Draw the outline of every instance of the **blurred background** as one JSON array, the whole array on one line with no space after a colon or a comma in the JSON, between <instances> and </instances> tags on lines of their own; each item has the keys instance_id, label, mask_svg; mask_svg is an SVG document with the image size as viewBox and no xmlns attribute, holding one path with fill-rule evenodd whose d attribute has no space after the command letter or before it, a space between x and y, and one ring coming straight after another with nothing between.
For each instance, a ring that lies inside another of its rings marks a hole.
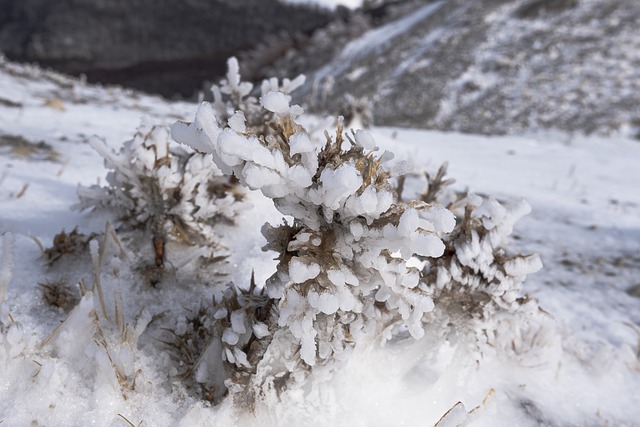
<instances>
[{"instance_id":1,"label":"blurred background","mask_svg":"<svg viewBox=\"0 0 640 427\"><path fill-rule=\"evenodd\" d=\"M271 76L292 78L303 72L309 78L296 99L312 111L362 116L364 123L457 131L480 134L520 134L550 129L583 134L621 135L640 139L640 2L633 0L319 0L313 1L247 0L0 0L0 49L10 61L31 62L95 82L122 85L173 99L194 99L207 92L210 84L224 75L228 56L239 57L243 79L258 81Z\"/></svg>"}]
</instances>

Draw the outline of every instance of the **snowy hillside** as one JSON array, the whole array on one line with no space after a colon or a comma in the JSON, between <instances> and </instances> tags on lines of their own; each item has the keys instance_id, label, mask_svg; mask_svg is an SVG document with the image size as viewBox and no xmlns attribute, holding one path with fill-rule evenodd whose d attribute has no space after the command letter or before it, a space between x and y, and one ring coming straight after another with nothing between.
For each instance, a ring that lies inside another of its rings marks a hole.
<instances>
[{"instance_id":1,"label":"snowy hillside","mask_svg":"<svg viewBox=\"0 0 640 427\"><path fill-rule=\"evenodd\" d=\"M243 190L232 221L220 221L208 235L214 241L195 250L178 240L166 242L163 264L151 237L155 230L122 226L113 206L94 212L70 210L79 203L78 186L106 185L104 160L92 146L119 151L136 134L168 139L164 132L144 134L149 127L194 119L198 105L171 102L121 89L97 87L29 67L0 62L0 329L0 421L3 426L263 426L267 425L378 426L526 426L587 425L636 426L640 417L640 211L640 173L637 168L640 144L620 138L585 139L558 132L536 139L521 137L489 137L382 127L370 131L377 145L396 154L395 165L407 159L416 173L407 177L403 194L415 195L423 190L422 171L434 174L445 161L455 190L495 196L502 203L525 197L533 211L518 222L507 248L514 253L540 253L544 268L526 279L522 293L537 301L542 311L494 318L496 330L478 348L474 324L461 324L444 335L437 322L425 326L425 337L415 340L409 337L357 347L348 362L324 383L285 391L278 398L256 404L252 413L203 385L212 371L189 373L190 364L211 368L206 352L207 324L198 324L200 317L229 281L247 289L253 279L260 288L275 271L277 253L261 251L266 242L260 231L264 223L281 224L283 215L260 192ZM306 127L334 132L334 122L302 117ZM229 125L240 130L237 116L231 116ZM187 354L193 348L205 349L201 355ZM170 150L186 150L171 140ZM189 232L190 222L179 225Z\"/></svg>"},{"instance_id":2,"label":"snowy hillside","mask_svg":"<svg viewBox=\"0 0 640 427\"><path fill-rule=\"evenodd\" d=\"M636 135L638 131L638 68L640 41L636 28L640 13L639 3L622 0L532 0L471 2L463 0L448 1L405 1L401 14L391 15L380 25L361 31L363 17L357 14L339 30L332 27L315 35L311 40L276 63L273 68L285 74L302 64L320 64L316 70L304 70L310 77L303 99L318 108L334 111L343 107L345 94L371 102L374 121L377 125L415 127L480 134L517 134L545 129L559 129L567 132ZM340 41L339 47L331 51L325 46L333 41ZM350 40L343 49L343 39L346 35Z\"/></svg>"}]
</instances>

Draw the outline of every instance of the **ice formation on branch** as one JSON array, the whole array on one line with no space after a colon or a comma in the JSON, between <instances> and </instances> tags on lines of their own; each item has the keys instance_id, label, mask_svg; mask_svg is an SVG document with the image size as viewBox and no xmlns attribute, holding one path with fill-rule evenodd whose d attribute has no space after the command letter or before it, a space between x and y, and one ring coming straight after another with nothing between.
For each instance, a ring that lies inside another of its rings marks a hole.
<instances>
[{"instance_id":1,"label":"ice formation on branch","mask_svg":"<svg viewBox=\"0 0 640 427\"><path fill-rule=\"evenodd\" d=\"M78 191L80 202L76 207L81 209L94 208L114 208L122 224L135 228L146 228L151 231L156 254L156 265L163 266L165 241L168 236L188 243L206 246L213 245L213 228L218 221L231 221L244 206L241 202L243 193L226 177L213 167L206 155L169 149L170 138L168 130L161 126L153 126L144 120L132 140L126 142L119 152L115 152L102 140L96 137L89 142L105 160L105 165L110 171L107 176L107 186L103 187L96 185L89 187L79 186Z\"/></svg>"},{"instance_id":2,"label":"ice formation on branch","mask_svg":"<svg viewBox=\"0 0 640 427\"><path fill-rule=\"evenodd\" d=\"M202 305L196 310L178 320L175 328L168 329L170 336L162 342L168 345L179 369L177 373L189 386L200 390L203 398L218 404L227 393L227 387L237 389L239 383L247 383L251 377L252 369L259 361L255 359L265 352L259 348L269 343L266 339L271 333L266 322L272 316L273 302L266 294L265 289L257 287L253 276L247 290L229 282L227 289L214 291L213 304Z\"/></svg>"},{"instance_id":3,"label":"ice formation on branch","mask_svg":"<svg viewBox=\"0 0 640 427\"><path fill-rule=\"evenodd\" d=\"M446 164L433 176L426 174L428 185L421 198L425 200L440 202L456 214L458 221L453 231L442 238L446 247L443 256L438 258L423 258L425 263L422 273L422 282L432 290L437 309L424 321L450 325L459 331L466 329L476 333L476 344L482 352L489 347L502 350L513 359L535 357L541 348L555 346L557 338L552 321L542 314L535 300L522 295L522 287L527 275L537 271L543 266L537 254L525 255L508 253L505 246L516 222L531 211L530 205L522 199L500 204L494 197L482 197L471 194L462 195L445 189L453 180L445 179Z\"/></svg>"},{"instance_id":4,"label":"ice formation on branch","mask_svg":"<svg viewBox=\"0 0 640 427\"><path fill-rule=\"evenodd\" d=\"M444 256L438 259L426 259L425 281L433 286L437 292L465 292L485 295L501 308L510 311L519 305L518 301L523 282L527 275L538 271L542 266L540 259L537 255L524 255L508 256L502 246L512 232L515 222L530 211L530 207L525 200L517 200L504 205L492 198L482 198L471 194L465 199L464 212L461 216L461 220L453 232L444 239L447 249Z\"/></svg>"},{"instance_id":5,"label":"ice formation on branch","mask_svg":"<svg viewBox=\"0 0 640 427\"><path fill-rule=\"evenodd\" d=\"M285 90L274 80L263 83L260 101L249 96L250 88L240 82L235 61L230 60L227 81L219 91L230 96L225 105L217 95L214 104L202 103L192 124L176 123L172 128L172 135L178 141L211 155L217 167L225 173L232 173L242 185L261 192L272 200L279 211L294 218L293 224L274 227L265 224L263 232L269 243L266 248L280 253L277 272L267 281L266 291L278 309L265 323L269 333L262 338L271 344L259 347L265 355L255 358L259 364L253 367L256 382L262 389L274 387L275 379L316 366L331 367L333 363L347 358L359 340L395 323L405 326L415 338L422 337L422 316L433 309L432 290L421 282L419 270L406 262L413 256L438 257L446 249L439 236L452 230L455 224L453 214L442 207L421 202L396 203L386 164L393 156L387 151L378 156L375 142L366 131L358 131L346 140L340 120L335 137L326 136L326 143L315 141L295 119L303 112L300 107L290 105L287 89L296 82L285 81ZM268 121L261 126L249 119L254 117ZM231 114L229 105L243 109Z\"/></svg>"}]
</instances>

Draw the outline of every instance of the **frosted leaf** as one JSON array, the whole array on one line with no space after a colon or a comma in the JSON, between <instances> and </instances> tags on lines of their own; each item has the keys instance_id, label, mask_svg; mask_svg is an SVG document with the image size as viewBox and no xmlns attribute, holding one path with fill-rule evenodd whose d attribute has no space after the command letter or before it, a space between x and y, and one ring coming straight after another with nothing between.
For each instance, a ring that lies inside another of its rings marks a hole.
<instances>
[{"instance_id":1,"label":"frosted leaf","mask_svg":"<svg viewBox=\"0 0 640 427\"><path fill-rule=\"evenodd\" d=\"M385 150L379 159L380 163L385 163L390 161L394 159L395 157L395 155L391 152L387 150Z\"/></svg>"},{"instance_id":2,"label":"frosted leaf","mask_svg":"<svg viewBox=\"0 0 640 427\"><path fill-rule=\"evenodd\" d=\"M291 279L294 283L303 283L318 276L320 272L320 266L317 264L297 257L293 257L289 264L289 275Z\"/></svg>"},{"instance_id":3,"label":"frosted leaf","mask_svg":"<svg viewBox=\"0 0 640 427\"><path fill-rule=\"evenodd\" d=\"M341 287L338 291L339 308L346 312L351 311L356 309L358 305L357 301L353 295L349 290Z\"/></svg>"},{"instance_id":4,"label":"frosted leaf","mask_svg":"<svg viewBox=\"0 0 640 427\"><path fill-rule=\"evenodd\" d=\"M513 276L525 276L529 274L534 273L540 270L543 266L540 258L538 255L534 255L526 257L518 257L506 262L504 265L505 271L508 275Z\"/></svg>"},{"instance_id":5,"label":"frosted leaf","mask_svg":"<svg viewBox=\"0 0 640 427\"><path fill-rule=\"evenodd\" d=\"M330 281L335 285L339 287L340 287L344 286L346 282L344 273L340 270L332 269L327 271L327 276Z\"/></svg>"},{"instance_id":6,"label":"frosted leaf","mask_svg":"<svg viewBox=\"0 0 640 427\"><path fill-rule=\"evenodd\" d=\"M339 307L339 303L338 298L334 295L330 293L325 292L320 295L318 303L318 309L322 312L326 314L332 314L336 312Z\"/></svg>"},{"instance_id":7,"label":"frosted leaf","mask_svg":"<svg viewBox=\"0 0 640 427\"><path fill-rule=\"evenodd\" d=\"M279 90L278 79L274 77L271 77L273 78L263 80L262 84L261 85L261 93L262 95L266 94L270 92L276 92Z\"/></svg>"},{"instance_id":8,"label":"frosted leaf","mask_svg":"<svg viewBox=\"0 0 640 427\"><path fill-rule=\"evenodd\" d=\"M364 227L361 223L356 221L352 221L350 224L350 231L355 241L358 241L363 236L364 232Z\"/></svg>"},{"instance_id":9,"label":"frosted leaf","mask_svg":"<svg viewBox=\"0 0 640 427\"><path fill-rule=\"evenodd\" d=\"M233 331L238 334L243 334L247 331L245 325L246 317L244 311L240 310L235 310L231 315L231 323Z\"/></svg>"},{"instance_id":10,"label":"frosted leaf","mask_svg":"<svg viewBox=\"0 0 640 427\"><path fill-rule=\"evenodd\" d=\"M353 272L346 268L344 268L341 270L344 276L345 280L346 283L355 286L359 286L360 282L358 278Z\"/></svg>"},{"instance_id":11,"label":"frosted leaf","mask_svg":"<svg viewBox=\"0 0 640 427\"><path fill-rule=\"evenodd\" d=\"M304 330L301 322L299 321L294 321L287 326L289 326L289 330L294 337L298 339L301 339L304 335L305 331Z\"/></svg>"},{"instance_id":12,"label":"frosted leaf","mask_svg":"<svg viewBox=\"0 0 640 427\"><path fill-rule=\"evenodd\" d=\"M397 228L397 233L401 236L409 236L412 232L416 230L420 224L420 219L417 212L415 208L410 208L405 210L400 219Z\"/></svg>"},{"instance_id":13,"label":"frosted leaf","mask_svg":"<svg viewBox=\"0 0 640 427\"><path fill-rule=\"evenodd\" d=\"M222 307L220 307L214 312L214 316L213 317L218 320L221 319L226 318L228 313L226 308Z\"/></svg>"},{"instance_id":14,"label":"frosted leaf","mask_svg":"<svg viewBox=\"0 0 640 427\"><path fill-rule=\"evenodd\" d=\"M382 190L377 193L378 197L378 205L376 210L381 213L386 211L394 204L395 200L395 196L391 192L386 190Z\"/></svg>"},{"instance_id":15,"label":"frosted leaf","mask_svg":"<svg viewBox=\"0 0 640 427\"><path fill-rule=\"evenodd\" d=\"M326 359L331 356L333 352L333 348L332 347L328 342L324 341L320 341L318 344L318 356L322 359Z\"/></svg>"},{"instance_id":16,"label":"frosted leaf","mask_svg":"<svg viewBox=\"0 0 640 427\"><path fill-rule=\"evenodd\" d=\"M370 133L364 130L357 130L355 134L355 139L356 143L362 147L367 150L374 150L377 148L375 144L375 140L373 138Z\"/></svg>"},{"instance_id":17,"label":"frosted leaf","mask_svg":"<svg viewBox=\"0 0 640 427\"><path fill-rule=\"evenodd\" d=\"M246 82L242 82L239 70L239 65L237 60L234 56L228 59L227 64L228 71L226 76L227 78L226 83L221 90L224 93L229 95L234 94L241 99L249 95L253 87L252 83Z\"/></svg>"},{"instance_id":18,"label":"frosted leaf","mask_svg":"<svg viewBox=\"0 0 640 427\"><path fill-rule=\"evenodd\" d=\"M451 275L447 269L443 267L439 267L437 270L437 277L436 286L441 289L447 284L451 281Z\"/></svg>"},{"instance_id":19,"label":"frosted leaf","mask_svg":"<svg viewBox=\"0 0 640 427\"><path fill-rule=\"evenodd\" d=\"M489 230L493 229L497 225L501 223L508 211L494 198L490 198L483 201L482 205L473 212L473 217L482 218L483 224L486 229Z\"/></svg>"},{"instance_id":20,"label":"frosted leaf","mask_svg":"<svg viewBox=\"0 0 640 427\"><path fill-rule=\"evenodd\" d=\"M444 253L445 247L444 243L436 236L429 233L424 232L418 234L413 241L410 251L416 254L435 258L439 257ZM403 254L403 255L404 260L409 258Z\"/></svg>"},{"instance_id":21,"label":"frosted leaf","mask_svg":"<svg viewBox=\"0 0 640 427\"><path fill-rule=\"evenodd\" d=\"M215 115L210 103L203 102L198 109L193 123L176 122L171 128L171 135L176 142L190 146L196 150L205 153L214 153L214 144L220 131Z\"/></svg>"},{"instance_id":22,"label":"frosted leaf","mask_svg":"<svg viewBox=\"0 0 640 427\"><path fill-rule=\"evenodd\" d=\"M314 290L310 290L307 296L307 299L310 306L314 308L318 308L320 295L316 292Z\"/></svg>"},{"instance_id":23,"label":"frosted leaf","mask_svg":"<svg viewBox=\"0 0 640 427\"><path fill-rule=\"evenodd\" d=\"M304 362L310 366L314 366L316 361L316 353L315 332L312 333L304 334L301 340L301 345L300 354L301 358Z\"/></svg>"},{"instance_id":24,"label":"frosted leaf","mask_svg":"<svg viewBox=\"0 0 640 427\"><path fill-rule=\"evenodd\" d=\"M289 110L289 114L294 117L296 117L302 115L304 112L303 108L298 105L292 105Z\"/></svg>"},{"instance_id":25,"label":"frosted leaf","mask_svg":"<svg viewBox=\"0 0 640 427\"><path fill-rule=\"evenodd\" d=\"M246 119L244 113L241 111L237 111L234 115L228 119L228 126L233 130L238 133L244 133L247 131L246 124Z\"/></svg>"},{"instance_id":26,"label":"frosted leaf","mask_svg":"<svg viewBox=\"0 0 640 427\"><path fill-rule=\"evenodd\" d=\"M269 92L260 97L260 104L267 110L279 114L283 114L288 113L290 108L289 101L287 97L284 93L280 92Z\"/></svg>"},{"instance_id":27,"label":"frosted leaf","mask_svg":"<svg viewBox=\"0 0 640 427\"><path fill-rule=\"evenodd\" d=\"M233 354L232 350L228 348L225 348L224 351L223 355L229 363L235 363L235 357Z\"/></svg>"},{"instance_id":28,"label":"frosted leaf","mask_svg":"<svg viewBox=\"0 0 640 427\"><path fill-rule=\"evenodd\" d=\"M268 327L265 323L259 322L257 322L253 324L252 328L253 332L256 337L256 338L261 339L270 335L270 333Z\"/></svg>"},{"instance_id":29,"label":"frosted leaf","mask_svg":"<svg viewBox=\"0 0 640 427\"><path fill-rule=\"evenodd\" d=\"M156 154L156 158L159 159L163 159L168 157L169 155L169 147L168 143L164 142L159 142L159 143L155 145ZM159 137L160 141L167 141L168 139L168 135L162 137ZM166 131L163 127L158 129L162 129L162 133L166 135Z\"/></svg>"},{"instance_id":30,"label":"frosted leaf","mask_svg":"<svg viewBox=\"0 0 640 427\"><path fill-rule=\"evenodd\" d=\"M228 70L226 75L227 79L228 85L233 88L238 87L239 83L241 82L241 78L239 72L239 64L237 58L233 57L230 57L227 62L227 66Z\"/></svg>"},{"instance_id":31,"label":"frosted leaf","mask_svg":"<svg viewBox=\"0 0 640 427\"><path fill-rule=\"evenodd\" d=\"M226 329L223 334L222 338L223 342L224 342L230 345L234 345L238 343L239 339L239 335L231 329Z\"/></svg>"},{"instance_id":32,"label":"frosted leaf","mask_svg":"<svg viewBox=\"0 0 640 427\"><path fill-rule=\"evenodd\" d=\"M418 211L419 216L433 224L436 230L438 231L447 233L452 231L456 224L455 217L453 213L447 209L439 206L430 206Z\"/></svg>"},{"instance_id":33,"label":"frosted leaf","mask_svg":"<svg viewBox=\"0 0 640 427\"><path fill-rule=\"evenodd\" d=\"M291 80L284 78L281 90L285 93L290 93L302 86L306 80L305 76L301 74L292 80Z\"/></svg>"},{"instance_id":34,"label":"frosted leaf","mask_svg":"<svg viewBox=\"0 0 640 427\"><path fill-rule=\"evenodd\" d=\"M375 297L376 301L383 302L387 301L391 296L391 294L388 287L384 286L385 287L382 287L376 292ZM389 275L385 275L385 277L389 277Z\"/></svg>"},{"instance_id":35,"label":"frosted leaf","mask_svg":"<svg viewBox=\"0 0 640 427\"><path fill-rule=\"evenodd\" d=\"M136 161L147 169L149 170L153 169L156 162L156 155L152 150L144 149L137 151L137 156Z\"/></svg>"},{"instance_id":36,"label":"frosted leaf","mask_svg":"<svg viewBox=\"0 0 640 427\"><path fill-rule=\"evenodd\" d=\"M230 129L225 129L220 135L217 141L221 158L228 166L232 166L240 165L243 160L266 156L271 157L266 148L258 144L253 143L246 137L238 134ZM262 153L255 153L253 149L258 149L262 151ZM274 167L273 161L272 157L270 160L271 164L267 166Z\"/></svg>"},{"instance_id":37,"label":"frosted leaf","mask_svg":"<svg viewBox=\"0 0 640 427\"><path fill-rule=\"evenodd\" d=\"M309 333L313 328L313 320L312 315L308 313L308 314L304 316L301 323L303 332L305 333Z\"/></svg>"},{"instance_id":38,"label":"frosted leaf","mask_svg":"<svg viewBox=\"0 0 640 427\"><path fill-rule=\"evenodd\" d=\"M320 180L323 186L322 191L323 204L334 210L339 208L341 202L360 188L363 182L357 171L353 165L343 164L334 170L326 169L321 173Z\"/></svg>"},{"instance_id":39,"label":"frosted leaf","mask_svg":"<svg viewBox=\"0 0 640 427\"><path fill-rule=\"evenodd\" d=\"M378 198L378 194L376 190L373 186L368 186L362 193L361 195L353 195L346 200L345 209L353 216L364 215L372 215L376 217L379 212L377 209L379 203Z\"/></svg>"},{"instance_id":40,"label":"frosted leaf","mask_svg":"<svg viewBox=\"0 0 640 427\"><path fill-rule=\"evenodd\" d=\"M247 186L251 189L260 189L264 187L274 186L283 184L283 180L282 177L272 170L252 164L247 164L241 173Z\"/></svg>"},{"instance_id":41,"label":"frosted leaf","mask_svg":"<svg viewBox=\"0 0 640 427\"><path fill-rule=\"evenodd\" d=\"M432 312L435 307L435 304L432 298L428 296L420 296L415 305L417 310L418 310L422 313Z\"/></svg>"},{"instance_id":42,"label":"frosted leaf","mask_svg":"<svg viewBox=\"0 0 640 427\"><path fill-rule=\"evenodd\" d=\"M241 350L235 347L234 347L232 351L233 351L233 355L235 359L235 363L240 366L247 367L245 368L250 368L251 366L247 359L247 355Z\"/></svg>"},{"instance_id":43,"label":"frosted leaf","mask_svg":"<svg viewBox=\"0 0 640 427\"><path fill-rule=\"evenodd\" d=\"M310 152L314 150L314 146L308 134L303 132L297 132L289 138L290 150L290 154L293 155L301 153L305 153Z\"/></svg>"},{"instance_id":44,"label":"frosted leaf","mask_svg":"<svg viewBox=\"0 0 640 427\"><path fill-rule=\"evenodd\" d=\"M302 166L298 165L295 165L288 169L288 178L292 187L304 188L308 187L312 185L312 178L308 171Z\"/></svg>"},{"instance_id":45,"label":"frosted leaf","mask_svg":"<svg viewBox=\"0 0 640 427\"><path fill-rule=\"evenodd\" d=\"M418 285L420 278L419 273L416 271L412 271L402 276L401 283L405 286L409 288L414 288Z\"/></svg>"}]
</instances>

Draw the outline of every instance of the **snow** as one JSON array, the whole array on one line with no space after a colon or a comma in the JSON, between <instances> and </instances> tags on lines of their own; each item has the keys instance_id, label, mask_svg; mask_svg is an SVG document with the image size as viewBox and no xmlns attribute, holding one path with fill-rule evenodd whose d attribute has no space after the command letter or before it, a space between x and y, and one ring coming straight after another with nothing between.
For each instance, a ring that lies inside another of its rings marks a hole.
<instances>
[{"instance_id":1,"label":"snow","mask_svg":"<svg viewBox=\"0 0 640 427\"><path fill-rule=\"evenodd\" d=\"M298 4L306 4L317 5L329 8L334 8L338 6L345 6L354 9L362 5L362 0L282 0L287 3Z\"/></svg>"},{"instance_id":2,"label":"snow","mask_svg":"<svg viewBox=\"0 0 640 427\"><path fill-rule=\"evenodd\" d=\"M10 232L6 232L0 237L2 251L0 254L0 305L6 301L7 290L13 274L14 266L15 240L13 234Z\"/></svg>"},{"instance_id":3,"label":"snow","mask_svg":"<svg viewBox=\"0 0 640 427\"><path fill-rule=\"evenodd\" d=\"M393 39L405 33L415 25L432 14L443 6L444 2L440 1L436 1L422 6L406 16L377 28L368 31L358 38L348 43L337 58L329 64L317 71L314 76L314 80L320 81L328 75L340 73L348 69L352 62L362 57L376 49L380 49L393 43Z\"/></svg>"},{"instance_id":4,"label":"snow","mask_svg":"<svg viewBox=\"0 0 640 427\"><path fill-rule=\"evenodd\" d=\"M113 321L117 286L121 289L125 322L142 333L133 345L105 327L96 293L86 292L71 315L45 303L38 283L61 279L74 288L83 278L91 285L91 258L73 264L65 271L47 268L32 237L49 246L55 233L78 226L82 232L104 231L106 217L76 213L68 208L77 203L76 186L104 182L103 158L86 142L94 133L115 152L133 135L142 116L166 125L191 118L197 106L172 103L118 89L83 86L78 81L67 81L86 102L75 102L55 81L43 79L39 71L24 67L10 73L0 68L0 95L21 102L22 108L0 105L0 133L48 143L60 156L55 162L0 149L0 296L7 281L6 300L0 309L0 421L5 425L126 426L122 416L136 424L159 426L404 425L456 425L464 421L474 426L553 425L636 425L640 415L638 341L640 330L640 300L627 292L640 282L640 173L637 167L640 144L620 138L586 138L558 133L512 137L490 137L377 127L368 131L375 144L396 154L394 162L411 161L417 169L434 171L446 160L457 189L492 195L517 218L526 212L525 204L502 202L525 197L533 211L513 226L517 239L509 244L516 252L541 254L525 262L507 264L512 274L542 269L528 277L523 289L547 312L548 324L532 325L524 319L496 319L500 327L488 338L495 349L479 356L472 351L472 330L445 341L435 326L417 341L407 339L354 350L347 364L310 396L294 389L283 394L280 401L256 408L255 413L237 413L228 399L214 408L172 378L169 356L147 330L161 315L179 319L217 292L212 277L180 278L158 289L132 282L127 266L107 263L101 275L109 321ZM230 254L226 279L246 285L253 271L259 284L276 271L272 252L261 252L265 241L259 231L263 223L279 224L283 216L257 191L246 195L253 208L239 213L236 226L225 225L216 232ZM451 229L454 219L437 209L406 212L396 234L429 222L439 229ZM332 203L343 203L344 188L357 189L362 183L348 166L320 178L330 187ZM353 309L350 292L333 296L319 293L316 305L324 313ZM318 265L307 259L291 264L290 280L303 282L319 275ZM221 313L220 318L230 315L232 327L224 332L223 342L237 342L246 327L241 313ZM303 358L310 366L316 359L314 335L304 331L308 320L300 319ZM362 285L350 270L328 270L328 280L337 287ZM207 142L218 137L218 125L198 121L203 149L214 150ZM502 210L490 200L475 213L498 225ZM366 238L364 223L351 223L353 237ZM66 110L54 110L43 101L60 97ZM133 375L136 384L123 398L120 381L130 381ZM268 328L261 322L250 327L259 336L269 336ZM408 179L406 192L420 192L422 183ZM104 346L93 341L97 328L104 329ZM517 326L518 339L512 342L502 338ZM403 284L414 286L415 275L408 269ZM229 351L229 356L242 365L244 353ZM313 148L301 139L297 148L301 154ZM192 132L192 128L176 126L173 132ZM179 332L186 332L184 320L176 322ZM368 327L354 322L353 331ZM360 203L368 207L368 194Z\"/></svg>"}]
</instances>

